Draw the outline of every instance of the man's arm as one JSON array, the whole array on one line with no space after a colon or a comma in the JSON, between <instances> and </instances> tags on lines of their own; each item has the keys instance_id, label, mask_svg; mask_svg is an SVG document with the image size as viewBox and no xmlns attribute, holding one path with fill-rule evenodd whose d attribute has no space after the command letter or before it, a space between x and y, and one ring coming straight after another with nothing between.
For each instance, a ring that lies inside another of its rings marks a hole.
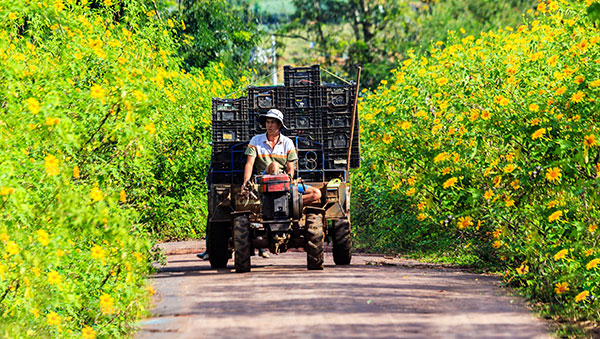
<instances>
[{"instance_id":1,"label":"man's arm","mask_svg":"<svg viewBox=\"0 0 600 339\"><path fill-rule=\"evenodd\" d=\"M242 187L242 191L244 191L247 183L250 179L252 175L252 172L254 164L256 157L254 156L248 155L244 170L243 181Z\"/></svg>"},{"instance_id":2,"label":"man's arm","mask_svg":"<svg viewBox=\"0 0 600 339\"><path fill-rule=\"evenodd\" d=\"M295 163L294 161L288 161L286 164L286 170L287 174L289 174L292 179L294 177Z\"/></svg>"}]
</instances>

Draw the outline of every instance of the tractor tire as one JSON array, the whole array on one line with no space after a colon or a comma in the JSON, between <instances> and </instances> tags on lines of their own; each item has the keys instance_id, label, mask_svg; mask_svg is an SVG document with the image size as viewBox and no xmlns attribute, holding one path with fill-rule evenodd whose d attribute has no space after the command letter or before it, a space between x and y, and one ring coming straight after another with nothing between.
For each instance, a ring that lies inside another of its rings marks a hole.
<instances>
[{"instance_id":1,"label":"tractor tire","mask_svg":"<svg viewBox=\"0 0 600 339\"><path fill-rule=\"evenodd\" d=\"M236 273L240 273L249 272L251 269L251 261L250 259L252 250L250 233L249 220L247 216L237 216L234 220L234 243L235 253L234 260Z\"/></svg>"},{"instance_id":2,"label":"tractor tire","mask_svg":"<svg viewBox=\"0 0 600 339\"><path fill-rule=\"evenodd\" d=\"M306 239L305 250L307 254L307 270L323 270L324 256L324 249L323 216L319 214L310 213L306 215Z\"/></svg>"},{"instance_id":3,"label":"tractor tire","mask_svg":"<svg viewBox=\"0 0 600 339\"><path fill-rule=\"evenodd\" d=\"M335 265L349 265L351 261L352 252L352 244L351 235L350 224L348 220L335 220L333 226L333 257Z\"/></svg>"},{"instance_id":4,"label":"tractor tire","mask_svg":"<svg viewBox=\"0 0 600 339\"><path fill-rule=\"evenodd\" d=\"M212 269L222 268L226 268L228 260L230 256L229 243L229 223L217 222L208 222L207 225L206 247L209 254L209 261Z\"/></svg>"}]
</instances>

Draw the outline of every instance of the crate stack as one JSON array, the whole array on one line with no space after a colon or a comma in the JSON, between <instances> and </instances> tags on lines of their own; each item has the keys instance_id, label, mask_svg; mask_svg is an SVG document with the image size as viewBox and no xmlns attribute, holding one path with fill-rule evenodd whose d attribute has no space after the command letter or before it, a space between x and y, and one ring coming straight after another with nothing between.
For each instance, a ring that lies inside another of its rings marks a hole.
<instances>
[{"instance_id":1,"label":"crate stack","mask_svg":"<svg viewBox=\"0 0 600 339\"><path fill-rule=\"evenodd\" d=\"M215 182L229 182L240 178L233 178L233 172L242 169L245 161L244 157L234 151L240 143L248 142L250 134L248 123L248 101L246 97L235 99L227 99L213 98L212 103L212 135L213 139L212 158L212 169Z\"/></svg>"},{"instance_id":2,"label":"crate stack","mask_svg":"<svg viewBox=\"0 0 600 339\"><path fill-rule=\"evenodd\" d=\"M284 135L291 137L295 141L299 156L298 168L305 179L320 180L327 180L327 171L335 173L346 169L348 148L350 141L350 134L356 89L356 85L352 83L347 85L321 84L319 64L308 67L284 67L284 86L275 86L247 87L247 97L236 99L225 99L213 98L213 151L211 172L217 175L211 182L234 182L241 181L241 174L245 161L244 151L250 138L266 131L257 118L262 114L273 108L282 110L287 130L282 131ZM355 124L350 164L351 169L360 166L359 126L357 117Z\"/></svg>"}]
</instances>

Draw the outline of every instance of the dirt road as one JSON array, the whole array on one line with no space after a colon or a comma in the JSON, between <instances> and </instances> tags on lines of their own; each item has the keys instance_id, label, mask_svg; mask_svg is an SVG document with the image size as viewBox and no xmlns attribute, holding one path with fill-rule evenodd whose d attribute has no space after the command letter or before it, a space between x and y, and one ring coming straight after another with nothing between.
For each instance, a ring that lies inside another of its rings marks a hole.
<instances>
[{"instance_id":1,"label":"dirt road","mask_svg":"<svg viewBox=\"0 0 600 339\"><path fill-rule=\"evenodd\" d=\"M499 286L499 279L495 277L468 273L432 265L424 265L411 261L373 256L354 255L352 266L334 266L330 253L326 253L326 268L322 271L306 271L306 253L285 253L268 259L252 257L252 273L233 274L232 261L228 269L212 270L208 262L199 260L192 254L168 255L168 265L160 270L152 279L157 292L156 305L152 311L153 317L142 322L138 338L546 338L550 337L545 323L535 318L518 298L511 296Z\"/></svg>"}]
</instances>

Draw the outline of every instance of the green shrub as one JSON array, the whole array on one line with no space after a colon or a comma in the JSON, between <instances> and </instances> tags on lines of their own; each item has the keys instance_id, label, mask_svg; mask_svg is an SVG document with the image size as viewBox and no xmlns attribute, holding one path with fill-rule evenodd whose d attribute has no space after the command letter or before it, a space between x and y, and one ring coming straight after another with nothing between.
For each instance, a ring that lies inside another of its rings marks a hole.
<instances>
[{"instance_id":1,"label":"green shrub","mask_svg":"<svg viewBox=\"0 0 600 339\"><path fill-rule=\"evenodd\" d=\"M361 104L364 167L353 175L355 192L376 192L369 209L358 209L359 218L372 220L379 229L394 227L398 238L389 240L411 250L418 249L420 242L431 238L431 232L419 234L411 223L417 218L425 229L435 232L439 244L451 240L456 252L474 255L482 262L504 269L507 283L522 287L527 295L548 304L552 311L571 319L599 319L599 309L595 300L600 292L599 252L598 243L600 160L598 121L600 78L600 31L588 19L585 5L579 2L540 2L537 11L530 11L527 24L513 28L507 27L475 37L452 31L448 45L438 44L429 50L429 57L413 54ZM413 236L412 245L400 239Z\"/></svg>"},{"instance_id":2,"label":"green shrub","mask_svg":"<svg viewBox=\"0 0 600 339\"><path fill-rule=\"evenodd\" d=\"M210 98L232 91L232 83L224 78L222 65L215 64L202 71L184 72L172 36L178 23L161 21L152 10L139 1L52 1L0 1L0 14L0 148L0 337L120 337L132 330L132 323L143 314L151 288L146 287L145 277L148 272L151 242L146 230L151 229L160 235L178 237L189 232L201 232L206 203L203 182L210 146Z\"/></svg>"}]
</instances>

